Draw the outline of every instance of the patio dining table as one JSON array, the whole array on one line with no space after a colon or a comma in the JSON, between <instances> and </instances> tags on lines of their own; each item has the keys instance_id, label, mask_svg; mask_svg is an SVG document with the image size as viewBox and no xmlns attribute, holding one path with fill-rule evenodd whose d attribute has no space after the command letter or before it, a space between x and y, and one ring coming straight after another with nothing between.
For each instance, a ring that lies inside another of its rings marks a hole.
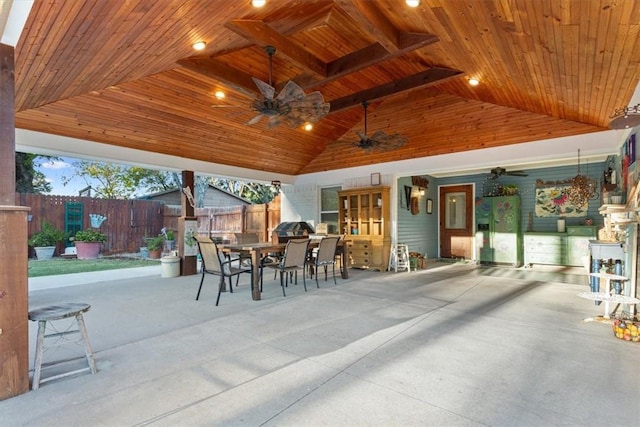
<instances>
[{"instance_id":1,"label":"patio dining table","mask_svg":"<svg viewBox=\"0 0 640 427\"><path fill-rule=\"evenodd\" d=\"M281 243L262 242L258 243L230 244L218 244L219 249L224 252L247 253L251 256L252 265L256 266L260 265L263 254L275 253L284 251L286 247L286 243ZM336 254L341 255L341 277L348 280L346 241L340 240L337 247ZM252 274L252 299L256 301L261 299L260 290L260 268L254 268ZM309 249L317 248L320 242L320 239L310 239Z\"/></svg>"}]
</instances>

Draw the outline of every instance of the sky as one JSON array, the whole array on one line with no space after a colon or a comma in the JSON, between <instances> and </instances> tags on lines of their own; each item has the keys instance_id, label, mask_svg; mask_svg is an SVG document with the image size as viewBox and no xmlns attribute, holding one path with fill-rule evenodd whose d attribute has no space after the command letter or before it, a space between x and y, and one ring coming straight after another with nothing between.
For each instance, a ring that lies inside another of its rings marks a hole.
<instances>
[{"instance_id":1,"label":"sky","mask_svg":"<svg viewBox=\"0 0 640 427\"><path fill-rule=\"evenodd\" d=\"M80 159L61 157L50 161L45 161L45 159L39 158L35 160L41 164L35 168L45 175L46 179L52 186L52 191L47 194L54 195L78 196L79 191L90 185L83 177L74 176L75 170L72 164ZM73 177L67 185L63 185L63 177Z\"/></svg>"}]
</instances>

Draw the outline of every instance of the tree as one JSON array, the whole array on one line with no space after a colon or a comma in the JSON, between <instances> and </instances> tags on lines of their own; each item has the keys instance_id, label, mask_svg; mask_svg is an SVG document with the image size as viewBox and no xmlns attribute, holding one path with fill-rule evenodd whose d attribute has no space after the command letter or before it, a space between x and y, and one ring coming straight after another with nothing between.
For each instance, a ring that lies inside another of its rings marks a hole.
<instances>
[{"instance_id":1,"label":"tree","mask_svg":"<svg viewBox=\"0 0 640 427\"><path fill-rule=\"evenodd\" d=\"M46 179L45 175L41 172L35 169L40 163L38 161L39 158L50 160L57 158L50 156L43 156L29 153L15 152L15 191L19 193L32 193L41 194L50 193L52 190L51 184Z\"/></svg>"},{"instance_id":2,"label":"tree","mask_svg":"<svg viewBox=\"0 0 640 427\"><path fill-rule=\"evenodd\" d=\"M277 196L278 192L271 186L258 183L240 181L218 178L212 178L212 185L213 185L228 192L258 204L267 203Z\"/></svg>"},{"instance_id":3,"label":"tree","mask_svg":"<svg viewBox=\"0 0 640 427\"><path fill-rule=\"evenodd\" d=\"M75 176L80 177L89 185L94 187L97 197L103 198L126 199L151 191L162 191L177 187L170 184L170 173L168 172L101 162L82 161L72 163L75 170L73 177L62 177L63 185L67 185ZM97 181L98 185L94 186L91 181Z\"/></svg>"}]
</instances>

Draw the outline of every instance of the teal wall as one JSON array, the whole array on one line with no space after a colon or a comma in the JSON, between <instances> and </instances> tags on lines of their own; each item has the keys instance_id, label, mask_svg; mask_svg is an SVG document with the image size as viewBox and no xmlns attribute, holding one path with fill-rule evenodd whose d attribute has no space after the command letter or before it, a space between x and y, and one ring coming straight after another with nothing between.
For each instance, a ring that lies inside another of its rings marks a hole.
<instances>
[{"instance_id":1,"label":"teal wall","mask_svg":"<svg viewBox=\"0 0 640 427\"><path fill-rule=\"evenodd\" d=\"M429 258L435 258L438 254L438 187L443 185L464 184L476 184L476 196L481 196L484 188L486 192L496 181L488 180L489 173L436 179L428 176L429 186L426 195L420 199L420 213L414 216L406 207L404 200L404 185L411 185L410 176L398 179L398 243L407 243L411 251L426 253ZM518 186L522 205L522 231L556 231L557 227L556 217L543 217L539 218L535 216L535 199L536 179L546 182L567 180L577 175L577 165L561 167L526 170L527 177L508 176L504 175L498 178L497 182L501 184L514 184ZM581 166L581 174L586 175L597 181L599 187L603 173L607 166L605 161ZM589 202L588 214L594 221L594 226L603 227L603 218L598 211L602 203L599 194L597 198ZM583 225L585 217L567 217L566 225ZM425 213L426 198L432 198L434 207L433 214L429 215ZM530 214L532 218L532 230L529 226Z\"/></svg>"}]
</instances>

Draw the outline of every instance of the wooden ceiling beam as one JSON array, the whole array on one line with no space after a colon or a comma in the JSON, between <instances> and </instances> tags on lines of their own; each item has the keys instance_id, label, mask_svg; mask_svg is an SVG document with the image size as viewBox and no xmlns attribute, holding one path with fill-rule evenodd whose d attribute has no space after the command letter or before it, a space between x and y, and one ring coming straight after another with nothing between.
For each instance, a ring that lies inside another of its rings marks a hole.
<instances>
[{"instance_id":1,"label":"wooden ceiling beam","mask_svg":"<svg viewBox=\"0 0 640 427\"><path fill-rule=\"evenodd\" d=\"M257 20L232 20L225 25L226 27L240 35L256 45L263 46L271 45L276 47L278 52L300 65L314 75L321 78L326 77L327 71L327 64L322 61L307 51L296 42L284 36L272 28L263 21Z\"/></svg>"},{"instance_id":2,"label":"wooden ceiling beam","mask_svg":"<svg viewBox=\"0 0 640 427\"><path fill-rule=\"evenodd\" d=\"M250 75L227 65L215 59L206 57L193 57L177 61L178 64L185 68L216 80L241 93L251 98L255 98L260 95L258 90Z\"/></svg>"},{"instance_id":3,"label":"wooden ceiling beam","mask_svg":"<svg viewBox=\"0 0 640 427\"><path fill-rule=\"evenodd\" d=\"M393 24L387 19L373 1L365 0L339 0L337 3L355 22L383 46L390 53L394 52L400 48L400 34Z\"/></svg>"},{"instance_id":4,"label":"wooden ceiling beam","mask_svg":"<svg viewBox=\"0 0 640 427\"><path fill-rule=\"evenodd\" d=\"M420 73L416 74L385 84L330 101L330 114L361 104L365 101L370 101L412 89L431 85L445 81L449 79L463 75L463 72L444 68L435 67Z\"/></svg>"}]
</instances>

